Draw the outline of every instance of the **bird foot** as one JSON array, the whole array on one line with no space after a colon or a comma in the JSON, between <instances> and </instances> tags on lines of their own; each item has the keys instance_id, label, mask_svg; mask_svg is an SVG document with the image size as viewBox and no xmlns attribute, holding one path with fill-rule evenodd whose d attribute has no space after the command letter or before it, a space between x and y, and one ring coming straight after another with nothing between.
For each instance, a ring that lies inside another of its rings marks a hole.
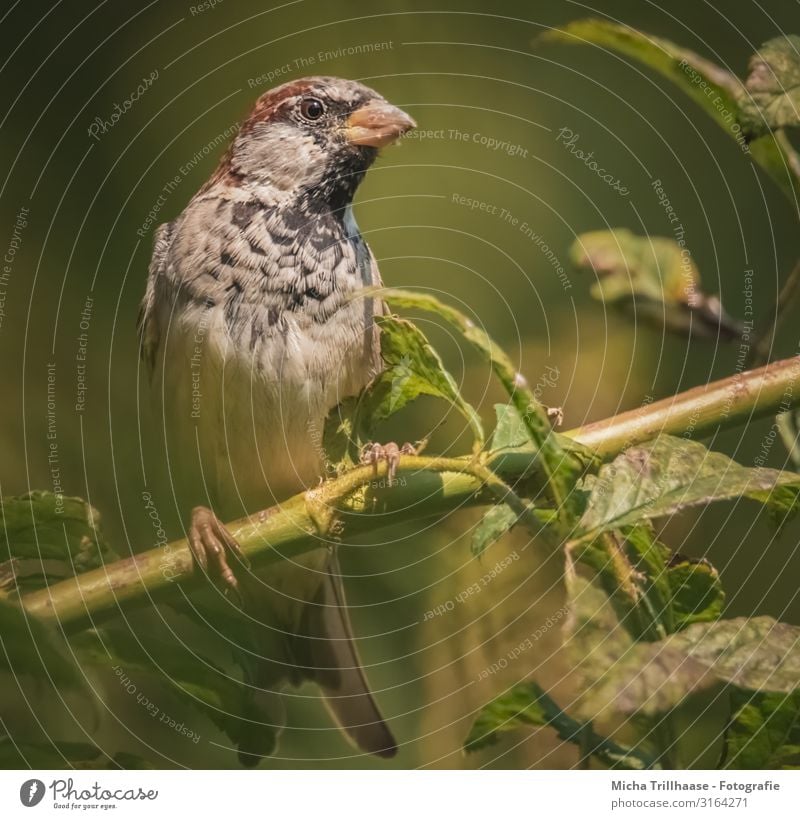
<instances>
[{"instance_id":1,"label":"bird foot","mask_svg":"<svg viewBox=\"0 0 800 819\"><path fill-rule=\"evenodd\" d=\"M386 444L368 443L362 449L360 455L360 462L365 465L372 465L376 474L380 461L387 461L387 477L390 485L394 482L401 455L416 455L420 452L418 448L409 443L398 446L394 441Z\"/></svg>"},{"instance_id":2,"label":"bird foot","mask_svg":"<svg viewBox=\"0 0 800 819\"><path fill-rule=\"evenodd\" d=\"M227 590L239 593L239 584L228 562L228 553L232 554L248 569L249 562L235 539L212 511L208 507L198 506L192 510L188 541L196 562L204 572L221 580Z\"/></svg>"},{"instance_id":3,"label":"bird foot","mask_svg":"<svg viewBox=\"0 0 800 819\"><path fill-rule=\"evenodd\" d=\"M563 424L564 416L563 409L560 407L545 407L547 416L553 426L558 427Z\"/></svg>"}]
</instances>

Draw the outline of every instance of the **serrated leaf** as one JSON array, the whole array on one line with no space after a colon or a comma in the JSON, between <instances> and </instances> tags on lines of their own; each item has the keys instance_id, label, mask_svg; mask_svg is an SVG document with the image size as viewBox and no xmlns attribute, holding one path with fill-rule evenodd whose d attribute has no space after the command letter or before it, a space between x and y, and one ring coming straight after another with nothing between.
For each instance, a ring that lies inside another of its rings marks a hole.
<instances>
[{"instance_id":1,"label":"serrated leaf","mask_svg":"<svg viewBox=\"0 0 800 819\"><path fill-rule=\"evenodd\" d=\"M443 399L458 410L466 420L472 432L476 449L483 445L484 435L480 418L472 406L463 398L455 381L421 330L411 322L391 315L375 317L381 331L381 353L385 367L357 397L347 399L331 411L325 423L323 446L327 462L334 465L356 461L359 450L369 441L376 426L404 408L418 397L425 395Z\"/></svg>"},{"instance_id":2,"label":"serrated leaf","mask_svg":"<svg viewBox=\"0 0 800 819\"><path fill-rule=\"evenodd\" d=\"M728 769L792 769L800 766L800 690L788 694L772 693L756 693L734 690L731 695L733 717L726 733L724 767Z\"/></svg>"},{"instance_id":3,"label":"serrated leaf","mask_svg":"<svg viewBox=\"0 0 800 819\"><path fill-rule=\"evenodd\" d=\"M506 504L499 504L489 508L473 532L471 546L472 554L477 557L481 556L489 547L503 536L519 521L519 514Z\"/></svg>"},{"instance_id":4,"label":"serrated leaf","mask_svg":"<svg viewBox=\"0 0 800 819\"><path fill-rule=\"evenodd\" d=\"M36 679L50 680L55 686L78 686L83 684L84 678L77 666L67 657L62 643L55 631L19 606L0 597L0 670L16 675L29 675Z\"/></svg>"},{"instance_id":5,"label":"serrated leaf","mask_svg":"<svg viewBox=\"0 0 800 819\"><path fill-rule=\"evenodd\" d=\"M742 82L725 69L666 39L628 27L596 18L576 20L563 27L553 29L540 36L539 40L575 45L590 43L632 58L649 67L673 83L699 106L731 138L745 150L749 149L750 155L777 184L793 205L795 201L794 181L782 149L771 134L752 141L747 146L746 137L738 123L739 111L738 101L742 90Z\"/></svg>"},{"instance_id":6,"label":"serrated leaf","mask_svg":"<svg viewBox=\"0 0 800 819\"><path fill-rule=\"evenodd\" d=\"M34 491L21 496L5 498L0 505L0 559L5 582L27 590L44 585L47 578L58 579L97 567L117 558L102 536L99 513L81 498L57 496L48 491Z\"/></svg>"},{"instance_id":7,"label":"serrated leaf","mask_svg":"<svg viewBox=\"0 0 800 819\"><path fill-rule=\"evenodd\" d=\"M779 36L764 43L756 54L750 58L745 86L738 96L740 123L750 135L760 135L779 128L800 126L800 36L792 34Z\"/></svg>"},{"instance_id":8,"label":"serrated leaf","mask_svg":"<svg viewBox=\"0 0 800 819\"><path fill-rule=\"evenodd\" d=\"M662 435L653 441L630 448L602 468L592 485L587 505L579 524L580 531L586 536L631 525L641 521L670 515L684 508L716 501L748 497L766 504L782 521L795 512L800 483L800 475L769 469L754 469L741 466L723 454L710 451L699 442Z\"/></svg>"},{"instance_id":9,"label":"serrated leaf","mask_svg":"<svg viewBox=\"0 0 800 819\"><path fill-rule=\"evenodd\" d=\"M772 617L743 617L716 621L711 623L697 623L670 637L667 641L670 645L684 652L687 656L709 668L718 678L744 689L790 693L800 687L800 628L775 621Z\"/></svg>"},{"instance_id":10,"label":"serrated leaf","mask_svg":"<svg viewBox=\"0 0 800 819\"><path fill-rule=\"evenodd\" d=\"M570 249L570 257L577 267L594 274L597 279L591 290L593 297L607 304L618 304L651 324L684 334L692 334L713 339L720 335L727 340L741 337L742 327L723 311L718 298L706 294L701 290L700 274L689 253L674 240L661 237L637 236L627 229L619 228L613 230L594 231L579 235Z\"/></svg>"},{"instance_id":11,"label":"serrated leaf","mask_svg":"<svg viewBox=\"0 0 800 819\"><path fill-rule=\"evenodd\" d=\"M376 295L389 304L433 312L454 327L462 336L490 365L494 373L508 393L512 403L526 427L532 445L541 455L540 468L547 481L548 490L556 504L560 516L565 517L573 502L572 489L578 476L583 470L584 459L563 446L564 437L554 433L545 409L537 399L524 376L516 370L508 356L491 338L488 333L459 311L429 295L400 289L381 288L365 292L364 295Z\"/></svg>"},{"instance_id":12,"label":"serrated leaf","mask_svg":"<svg viewBox=\"0 0 800 819\"><path fill-rule=\"evenodd\" d=\"M581 694L576 713L589 721L610 713L653 715L670 710L688 696L708 688L718 682L728 683L743 689L789 693L800 687L800 628L775 621L770 617L739 618L694 624L657 642L635 642L618 621L608 598L597 585L572 571L567 574L570 614L566 623L567 647L575 662Z\"/></svg>"},{"instance_id":13,"label":"serrated leaf","mask_svg":"<svg viewBox=\"0 0 800 819\"><path fill-rule=\"evenodd\" d=\"M380 377L380 400L372 404L371 417L379 421L398 411L419 395L429 395L449 401L467 419L478 447L483 445L484 435L480 420L474 409L464 400L454 379L445 368L438 354L418 327L409 321L388 315L375 318L381 329L381 353L387 368Z\"/></svg>"},{"instance_id":14,"label":"serrated leaf","mask_svg":"<svg viewBox=\"0 0 800 819\"><path fill-rule=\"evenodd\" d=\"M562 711L551 697L534 681L517 685L485 706L476 718L464 743L465 752L472 753L495 744L503 733L516 730L523 726L543 727L548 726L554 728L562 740L582 745L583 750L595 756L602 762L612 768L634 770L643 770L657 767L654 761L638 750L627 748L595 733L584 724Z\"/></svg>"},{"instance_id":15,"label":"serrated leaf","mask_svg":"<svg viewBox=\"0 0 800 819\"><path fill-rule=\"evenodd\" d=\"M375 291L383 300L392 305L423 310L435 313L459 331L465 340L471 344L492 367L495 373L509 394L527 429L532 442L539 448L550 437L551 428L545 412L529 388L524 378L519 374L506 354L491 338L485 330L477 325L459 311L427 294L404 290L387 288Z\"/></svg>"}]
</instances>

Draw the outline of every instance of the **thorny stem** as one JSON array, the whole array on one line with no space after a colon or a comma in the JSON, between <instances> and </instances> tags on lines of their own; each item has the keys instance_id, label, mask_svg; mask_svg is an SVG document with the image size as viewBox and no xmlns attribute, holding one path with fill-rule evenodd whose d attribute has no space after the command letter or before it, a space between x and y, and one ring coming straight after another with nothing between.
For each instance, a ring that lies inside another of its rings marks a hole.
<instances>
[{"instance_id":1,"label":"thorny stem","mask_svg":"<svg viewBox=\"0 0 800 819\"><path fill-rule=\"evenodd\" d=\"M473 457L455 458L403 456L398 464L398 474L409 477L404 486L395 486L385 492L371 492L370 483L386 478L387 465L357 467L307 493L298 494L275 508L227 524L245 554L252 561L266 561L321 545L317 509L331 506L353 535L404 520L441 516L455 509L488 503L485 475ZM661 434L682 434L690 430L693 436L704 436L723 427L743 424L758 417L774 414L778 407L790 408L800 404L800 389L793 389L800 374L800 358L792 358L712 383L618 416L570 431L565 434L596 452L602 459L610 459L631 445L647 441ZM174 594L173 585L198 576L185 538L53 584L22 596L21 601L28 612L72 628L123 605ZM512 488L516 482L539 473L538 457L533 449L518 449L492 455L485 466Z\"/></svg>"}]
</instances>

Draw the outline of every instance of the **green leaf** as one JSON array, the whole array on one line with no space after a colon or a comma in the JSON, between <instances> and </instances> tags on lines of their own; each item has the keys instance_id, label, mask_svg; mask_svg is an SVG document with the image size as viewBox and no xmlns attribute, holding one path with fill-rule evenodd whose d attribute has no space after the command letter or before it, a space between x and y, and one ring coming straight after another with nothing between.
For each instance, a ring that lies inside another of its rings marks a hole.
<instances>
[{"instance_id":1,"label":"green leaf","mask_svg":"<svg viewBox=\"0 0 800 819\"><path fill-rule=\"evenodd\" d=\"M484 330L459 311L429 295L405 290L386 288L377 288L360 292L364 296L376 295L391 305L433 312L459 331L462 336L490 365L493 371L510 396L513 405L524 423L533 446L542 455L540 465L547 482L548 489L561 516L566 517L573 500L571 490L583 468L583 460L563 447L563 437L554 434L546 411L536 398L527 381L516 369L507 355L490 337Z\"/></svg>"},{"instance_id":2,"label":"green leaf","mask_svg":"<svg viewBox=\"0 0 800 819\"><path fill-rule=\"evenodd\" d=\"M625 26L597 18L586 18L571 22L565 26L547 31L538 38L541 42L553 42L573 45L592 44L612 50L641 62L670 80L689 96L718 123L730 131L729 125L724 112L735 106L732 94L740 84L737 78L722 68L702 58L697 54L666 39Z\"/></svg>"},{"instance_id":3,"label":"green leaf","mask_svg":"<svg viewBox=\"0 0 800 819\"><path fill-rule=\"evenodd\" d=\"M518 449L532 449L532 442L528 429L514 404L495 404L496 420L496 425L488 446L489 451L494 455L502 455L504 451ZM584 466L600 463L592 450L569 437L560 433L550 432L563 451L573 456Z\"/></svg>"},{"instance_id":4,"label":"green leaf","mask_svg":"<svg viewBox=\"0 0 800 819\"><path fill-rule=\"evenodd\" d=\"M667 568L667 576L670 589L670 603L672 610L675 630L680 630L693 623L712 622L720 618L723 609L725 597L718 571L707 561L676 558Z\"/></svg>"},{"instance_id":5,"label":"green leaf","mask_svg":"<svg viewBox=\"0 0 800 819\"><path fill-rule=\"evenodd\" d=\"M385 367L357 397L347 399L331 411L326 421L323 436L323 446L327 462L334 465L356 461L358 452L369 441L376 426L422 395L432 396L446 401L464 416L472 432L476 449L483 447L484 434L479 416L472 406L463 398L455 381L421 330L409 321L389 315L375 317L381 331L381 353Z\"/></svg>"},{"instance_id":6,"label":"green leaf","mask_svg":"<svg viewBox=\"0 0 800 819\"><path fill-rule=\"evenodd\" d=\"M387 368L379 377L376 393L381 398L372 402L371 417L376 421L383 420L401 409L419 395L429 395L447 400L463 414L471 428L476 442L480 448L483 444L484 436L480 420L474 409L464 400L454 379L445 368L438 354L418 327L409 321L388 315L375 318L381 329L381 353Z\"/></svg>"},{"instance_id":7,"label":"green leaf","mask_svg":"<svg viewBox=\"0 0 800 819\"><path fill-rule=\"evenodd\" d=\"M587 543L571 543L569 549L574 558L593 569L627 631L634 639L657 640L696 622L706 622L718 619L721 614L725 598L718 573L708 562L674 555L668 547L656 540L650 525L638 525L602 534Z\"/></svg>"},{"instance_id":8,"label":"green leaf","mask_svg":"<svg viewBox=\"0 0 800 819\"><path fill-rule=\"evenodd\" d=\"M506 504L499 504L490 508L476 527L472 537L471 549L474 556L479 557L488 548L510 530L519 520L519 514Z\"/></svg>"},{"instance_id":9,"label":"green leaf","mask_svg":"<svg viewBox=\"0 0 800 819\"><path fill-rule=\"evenodd\" d=\"M669 80L695 102L773 179L794 206L795 200L794 183L783 149L770 134L748 143L739 123L740 115L738 101L742 93L742 82L725 69L663 38L596 18L574 21L563 27L550 30L537 39L545 41L577 45L590 43L632 58L647 66Z\"/></svg>"},{"instance_id":10,"label":"green leaf","mask_svg":"<svg viewBox=\"0 0 800 819\"><path fill-rule=\"evenodd\" d=\"M358 453L362 446L367 443L370 431L356 429L359 422L358 408L361 395L347 398L331 410L325 420L322 438L322 446L327 469L331 473L336 474L341 466L350 466L358 460Z\"/></svg>"},{"instance_id":11,"label":"green leaf","mask_svg":"<svg viewBox=\"0 0 800 819\"><path fill-rule=\"evenodd\" d=\"M21 496L4 498L0 507L3 525L0 531L0 560L5 561L0 567L0 587L17 587L28 590L45 584L47 578L58 579L98 567L117 558L106 543L101 533L99 512L81 498L63 496L44 491L34 491Z\"/></svg>"},{"instance_id":12,"label":"green leaf","mask_svg":"<svg viewBox=\"0 0 800 819\"><path fill-rule=\"evenodd\" d=\"M772 693L756 693L734 690L731 695L733 717L726 733L724 767L728 769L792 769L800 767L800 690L788 694Z\"/></svg>"},{"instance_id":13,"label":"green leaf","mask_svg":"<svg viewBox=\"0 0 800 819\"><path fill-rule=\"evenodd\" d=\"M541 701L544 691L537 683L531 682L517 685L482 708L464 742L464 749L468 754L499 742L499 734L517 729L523 725L542 727L550 722ZM580 724L576 722L577 730L581 729Z\"/></svg>"},{"instance_id":14,"label":"green leaf","mask_svg":"<svg viewBox=\"0 0 800 819\"><path fill-rule=\"evenodd\" d=\"M783 35L765 42L758 52L750 58L748 75L744 87L738 96L740 122L749 135L762 135L776 129L800 126L800 35Z\"/></svg>"},{"instance_id":15,"label":"green leaf","mask_svg":"<svg viewBox=\"0 0 800 819\"><path fill-rule=\"evenodd\" d=\"M495 452L502 449L523 447L530 444L531 440L527 427L514 406L507 404L495 404L496 424L489 446L490 451Z\"/></svg>"},{"instance_id":16,"label":"green leaf","mask_svg":"<svg viewBox=\"0 0 800 819\"><path fill-rule=\"evenodd\" d=\"M657 767L655 762L638 749L627 748L595 733L584 724L568 715L534 681L517 685L485 706L476 718L464 743L464 752L471 753L488 747L499 741L501 734L518 729L522 726L551 727L555 729L562 740L578 744L609 767L620 769L641 770Z\"/></svg>"},{"instance_id":17,"label":"green leaf","mask_svg":"<svg viewBox=\"0 0 800 819\"><path fill-rule=\"evenodd\" d=\"M571 259L576 266L594 274L597 280L591 290L593 297L608 304L618 304L651 324L684 334L692 333L701 337L715 338L719 335L728 340L741 337L742 326L725 313L717 297L707 295L701 290L700 275L687 249L672 239L651 236L639 237L626 229L590 232L579 235L570 250Z\"/></svg>"},{"instance_id":18,"label":"green leaf","mask_svg":"<svg viewBox=\"0 0 800 819\"><path fill-rule=\"evenodd\" d=\"M532 442L540 448L550 436L551 428L546 413L529 388L525 379L516 369L506 354L483 329L457 310L429 295L412 291L388 288L374 290L386 303L397 306L433 312L458 330L466 341L470 343L492 367L495 373L509 394L527 429Z\"/></svg>"},{"instance_id":19,"label":"green leaf","mask_svg":"<svg viewBox=\"0 0 800 819\"><path fill-rule=\"evenodd\" d=\"M745 468L722 454L710 451L699 442L663 435L652 441L628 449L612 462L603 466L595 479L586 483L591 490L587 505L579 524L579 531L588 536L634 524L640 521L670 515L685 508L714 501L735 499L745 496L766 504L783 523L796 509L797 496L800 489L800 475L776 470Z\"/></svg>"},{"instance_id":20,"label":"green leaf","mask_svg":"<svg viewBox=\"0 0 800 819\"><path fill-rule=\"evenodd\" d=\"M775 621L772 617L743 617L709 623L697 623L668 638L667 643L708 668L720 679L744 689L790 693L800 687L800 628Z\"/></svg>"},{"instance_id":21,"label":"green leaf","mask_svg":"<svg viewBox=\"0 0 800 819\"><path fill-rule=\"evenodd\" d=\"M0 597L0 670L16 675L29 675L36 679L49 680L56 686L83 686L84 678L80 670L65 654L63 643L55 631L19 606Z\"/></svg>"},{"instance_id":22,"label":"green leaf","mask_svg":"<svg viewBox=\"0 0 800 819\"><path fill-rule=\"evenodd\" d=\"M791 410L779 414L776 418L777 427L784 445L795 468L800 468L800 412L797 410Z\"/></svg>"}]
</instances>

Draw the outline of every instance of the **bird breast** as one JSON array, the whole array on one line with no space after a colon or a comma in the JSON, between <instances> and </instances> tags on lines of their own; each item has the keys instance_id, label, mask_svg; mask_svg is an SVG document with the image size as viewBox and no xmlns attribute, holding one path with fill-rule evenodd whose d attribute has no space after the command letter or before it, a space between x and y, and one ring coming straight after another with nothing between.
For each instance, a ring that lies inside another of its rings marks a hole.
<instances>
[{"instance_id":1,"label":"bird breast","mask_svg":"<svg viewBox=\"0 0 800 819\"><path fill-rule=\"evenodd\" d=\"M173 280L174 314L168 322L172 352L165 353L165 383L170 384L178 407L170 414L181 424L188 414L195 423L199 451L221 506L264 507L265 483L276 497L313 483L323 470L322 430L327 412L344 398L358 393L379 367L378 333L374 323L374 299L353 299L354 291L379 282L374 262L349 213L341 219L330 213L302 214L285 207L208 196L191 205L182 218L170 249L167 273Z\"/></svg>"}]
</instances>

